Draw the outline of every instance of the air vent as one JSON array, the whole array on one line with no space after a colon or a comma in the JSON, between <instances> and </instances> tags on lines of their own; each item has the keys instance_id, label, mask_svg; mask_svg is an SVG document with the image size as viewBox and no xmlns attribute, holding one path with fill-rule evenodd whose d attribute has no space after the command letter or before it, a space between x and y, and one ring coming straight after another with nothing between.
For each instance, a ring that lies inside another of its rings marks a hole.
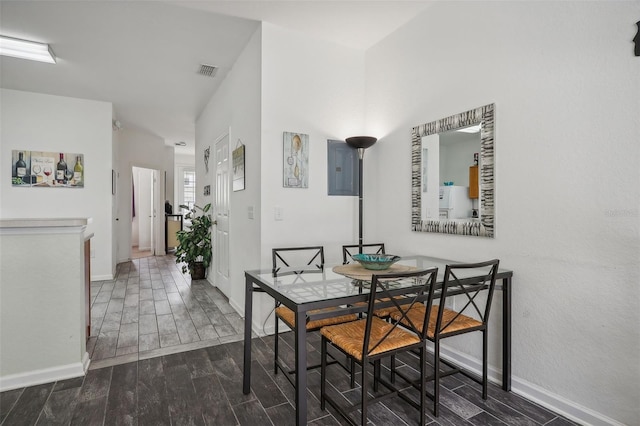
<instances>
[{"instance_id":1,"label":"air vent","mask_svg":"<svg viewBox=\"0 0 640 426\"><path fill-rule=\"evenodd\" d=\"M215 77L218 68L214 66L211 65L201 64L198 74L203 75L209 77Z\"/></svg>"}]
</instances>

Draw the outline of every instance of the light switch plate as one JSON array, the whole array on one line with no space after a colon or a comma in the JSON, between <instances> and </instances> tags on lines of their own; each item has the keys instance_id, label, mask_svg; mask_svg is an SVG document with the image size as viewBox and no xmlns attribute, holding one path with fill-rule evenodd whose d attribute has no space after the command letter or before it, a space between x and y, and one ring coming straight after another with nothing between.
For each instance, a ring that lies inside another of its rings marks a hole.
<instances>
[{"instance_id":1,"label":"light switch plate","mask_svg":"<svg viewBox=\"0 0 640 426\"><path fill-rule=\"evenodd\" d=\"M283 211L282 207L278 206L276 206L274 210L274 217L276 221L282 221L283 219Z\"/></svg>"}]
</instances>

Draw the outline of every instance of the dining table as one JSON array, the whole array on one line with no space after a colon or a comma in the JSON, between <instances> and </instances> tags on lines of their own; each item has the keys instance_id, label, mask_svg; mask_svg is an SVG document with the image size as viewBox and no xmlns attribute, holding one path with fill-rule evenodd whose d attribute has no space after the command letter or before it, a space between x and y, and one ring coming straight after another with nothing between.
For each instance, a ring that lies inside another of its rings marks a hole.
<instances>
[{"instance_id":1,"label":"dining table","mask_svg":"<svg viewBox=\"0 0 640 426\"><path fill-rule=\"evenodd\" d=\"M246 270L245 276L244 360L243 365L243 394L251 393L251 365L253 292L266 293L278 302L295 312L295 324L305 324L309 321L355 312L362 307L358 302L368 301L370 280L373 273L381 274L439 267L435 286L442 286L446 265L464 262L420 255L404 256L386 271L376 271L366 270L358 264L313 266L302 269L297 267L275 272L270 269ZM496 278L496 289L502 292L502 389L509 391L511 387L511 290L513 271L499 267ZM295 397L296 425L305 425L307 421L307 368L306 327L295 327L294 334L295 382ZM321 308L336 308L327 310Z\"/></svg>"}]
</instances>

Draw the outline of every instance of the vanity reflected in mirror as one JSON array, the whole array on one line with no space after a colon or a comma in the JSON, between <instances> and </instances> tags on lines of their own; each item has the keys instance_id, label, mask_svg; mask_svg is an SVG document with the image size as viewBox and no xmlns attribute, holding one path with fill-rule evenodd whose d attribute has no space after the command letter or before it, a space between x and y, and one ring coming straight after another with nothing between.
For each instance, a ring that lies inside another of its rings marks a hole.
<instances>
[{"instance_id":1,"label":"vanity reflected in mirror","mask_svg":"<svg viewBox=\"0 0 640 426\"><path fill-rule=\"evenodd\" d=\"M490 237L494 237L494 105L491 104L435 121L417 126L412 129L412 231L431 232Z\"/></svg>"}]
</instances>

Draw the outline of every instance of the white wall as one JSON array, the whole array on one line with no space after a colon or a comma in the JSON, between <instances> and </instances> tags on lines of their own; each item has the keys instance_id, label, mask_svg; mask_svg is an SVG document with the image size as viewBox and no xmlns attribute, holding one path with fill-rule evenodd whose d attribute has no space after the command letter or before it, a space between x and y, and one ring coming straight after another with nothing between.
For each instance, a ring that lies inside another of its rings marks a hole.
<instances>
[{"instance_id":1,"label":"white wall","mask_svg":"<svg viewBox=\"0 0 640 426\"><path fill-rule=\"evenodd\" d=\"M228 131L230 150L234 150L239 138L245 146L245 190L230 193L229 232L230 236L230 254L229 258L230 288L226 295L237 310L244 312L244 270L256 268L259 262L260 244L260 209L261 137L260 132L261 84L260 78L262 34L258 28L199 118L196 124L196 152L197 202L200 206L213 201L215 188L213 159L216 141ZM211 147L211 155L209 165L209 173L205 173L203 155L205 147ZM211 196L203 197L203 185L211 185ZM254 219L249 219L247 211L250 206L254 208ZM215 285L215 276L211 272L207 279Z\"/></svg>"},{"instance_id":2,"label":"white wall","mask_svg":"<svg viewBox=\"0 0 640 426\"><path fill-rule=\"evenodd\" d=\"M165 187L165 191L161 195L163 201L169 200L172 205L175 206L174 199L175 198L174 191L174 183L175 171L177 160L174 147L165 145L164 150L164 167L165 172L161 176L164 182Z\"/></svg>"},{"instance_id":3,"label":"white wall","mask_svg":"<svg viewBox=\"0 0 640 426\"><path fill-rule=\"evenodd\" d=\"M158 170L160 176L164 176L164 168L167 163L164 154L164 140L156 136L133 129L126 128L119 131L118 144L119 158L117 166L117 195L118 200L117 227L117 263L125 262L131 258L132 235L131 231L132 215L132 166ZM155 239L156 253L164 253L164 199L161 197L155 200L157 222ZM159 194L164 194L164 179L159 179L160 190ZM159 155L150 155L155 152Z\"/></svg>"},{"instance_id":4,"label":"white wall","mask_svg":"<svg viewBox=\"0 0 640 426\"><path fill-rule=\"evenodd\" d=\"M27 224L22 227L0 227L0 272L2 276L0 310L0 391L82 376L88 364L86 349L84 261L84 239L83 226L31 227ZM35 251L39 254L35 258L24 254Z\"/></svg>"},{"instance_id":5,"label":"white wall","mask_svg":"<svg viewBox=\"0 0 640 426\"><path fill-rule=\"evenodd\" d=\"M357 197L327 197L327 139L339 139L365 133L363 108L364 94L364 52L322 41L263 22L197 122L196 131L196 164L199 203L204 184L213 184L213 173L205 174L201 153L208 146L213 147L218 137L229 131L232 150L239 137L246 146L246 190L231 193L230 233L231 239L230 259L231 291L227 295L238 310L244 312L244 270L270 266L271 248L275 246L321 244L326 246L328 262L341 259L340 244L357 241ZM309 134L310 154L310 176L308 189L286 189L282 187L283 134L286 130ZM254 305L254 329L261 331L264 320L273 306L272 299L257 296ZM274 208L281 207L285 216L282 221L274 221ZM254 207L254 219L248 219L248 207Z\"/></svg>"},{"instance_id":6,"label":"white wall","mask_svg":"<svg viewBox=\"0 0 640 426\"><path fill-rule=\"evenodd\" d=\"M264 266L271 267L271 248L279 246L293 246L324 245L327 262L341 261L341 244L357 242L358 230L357 197L328 196L327 155L327 139L343 140L347 137L365 134L363 106L365 89L364 80L364 52L316 39L269 24L263 24L262 175L262 260ZM283 132L297 132L309 135L309 188L283 188ZM374 196L372 189L368 184L371 177L368 161L373 146L365 155L365 198ZM283 221L274 220L274 209L280 207L283 213ZM372 229L368 228L364 231L366 238ZM370 216L365 208L365 217Z\"/></svg>"},{"instance_id":7,"label":"white wall","mask_svg":"<svg viewBox=\"0 0 640 426\"><path fill-rule=\"evenodd\" d=\"M92 281L111 278L115 267L112 249L111 173L112 143L112 107L110 103L2 89L0 93L2 105L1 115L0 160L0 196L0 218L50 218L79 217L92 218L92 222L87 227L87 233L95 233L91 243L93 255L91 262ZM28 188L11 187L10 179L11 171L10 166L11 150L25 150L59 152L75 152L84 154L84 188L78 189Z\"/></svg>"},{"instance_id":8,"label":"white wall","mask_svg":"<svg viewBox=\"0 0 640 426\"><path fill-rule=\"evenodd\" d=\"M640 11L640 2L485 2L435 2L427 11L367 52L367 122L377 125L383 138L376 146L379 192L388 195L379 205L378 230L388 246L409 252L470 261L498 256L503 267L514 270L513 319L513 389L562 410L588 424L640 424L640 362L640 332L639 261L640 257L638 165L640 161L640 58L633 57L633 40ZM496 239L489 239L410 232L410 127L493 102L496 106ZM463 339L455 344L459 350L479 356L471 343ZM492 344L491 365L500 366L499 346ZM492 336L498 337L502 331L496 328Z\"/></svg>"},{"instance_id":9,"label":"white wall","mask_svg":"<svg viewBox=\"0 0 640 426\"><path fill-rule=\"evenodd\" d=\"M260 219L261 223L260 264L254 263L252 267L271 268L271 248L282 246L324 245L326 262L337 262L341 260L341 244L357 242L357 197L327 196L327 139L342 140L349 136L365 134L363 109L364 93L364 52L311 38L304 34L287 30L268 23L262 23L262 86L261 171L260 182L261 200ZM283 132L296 132L309 134L309 187L305 189L283 188ZM273 309L273 299L258 296L254 298L253 330L271 332L274 321L264 321ZM274 214L276 206L282 209L284 219L276 222ZM369 175L365 165L365 178Z\"/></svg>"}]
</instances>

